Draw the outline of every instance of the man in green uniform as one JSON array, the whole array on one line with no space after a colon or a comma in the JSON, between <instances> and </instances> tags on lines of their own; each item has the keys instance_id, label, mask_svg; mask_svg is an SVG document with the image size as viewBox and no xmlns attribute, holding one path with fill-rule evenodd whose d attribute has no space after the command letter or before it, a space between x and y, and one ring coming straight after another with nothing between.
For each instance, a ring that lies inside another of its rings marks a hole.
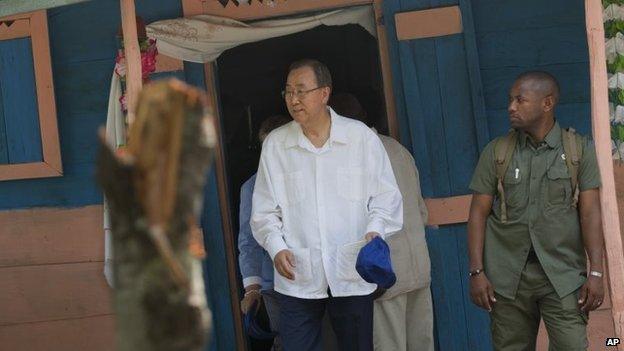
<instances>
[{"instance_id":1,"label":"man in green uniform","mask_svg":"<svg viewBox=\"0 0 624 351\"><path fill-rule=\"evenodd\" d=\"M501 351L534 350L540 319L543 318L549 337L550 350L587 350L586 328L588 313L601 305L604 295L602 275L603 241L599 196L600 178L593 145L588 139L562 129L556 121L554 110L559 98L559 86L554 77L548 73L534 71L524 73L517 78L510 91L508 111L511 125L515 131L488 144L481 155L470 186L474 193L471 205L468 227L468 243L470 262L470 289L472 301L478 306L491 312L491 326L494 348Z\"/></svg>"}]
</instances>

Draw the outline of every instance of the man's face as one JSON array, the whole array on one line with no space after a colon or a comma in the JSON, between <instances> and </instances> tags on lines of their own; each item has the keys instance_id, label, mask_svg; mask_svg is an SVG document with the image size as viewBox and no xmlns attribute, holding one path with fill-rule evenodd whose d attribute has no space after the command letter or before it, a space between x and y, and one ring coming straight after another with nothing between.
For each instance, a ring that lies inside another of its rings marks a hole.
<instances>
[{"instance_id":1,"label":"man's face","mask_svg":"<svg viewBox=\"0 0 624 351\"><path fill-rule=\"evenodd\" d=\"M539 93L532 89L529 81L516 81L512 87L509 94L509 100L508 111L511 127L520 130L526 130L536 125L537 123L542 117L544 113L543 105L544 97L539 95Z\"/></svg>"},{"instance_id":2,"label":"man's face","mask_svg":"<svg viewBox=\"0 0 624 351\"><path fill-rule=\"evenodd\" d=\"M310 67L303 67L291 71L288 75L285 90L285 99L288 110L293 119L298 123L304 126L315 119L323 113L326 109L330 89L327 87L318 88L317 81L314 72Z\"/></svg>"}]
</instances>

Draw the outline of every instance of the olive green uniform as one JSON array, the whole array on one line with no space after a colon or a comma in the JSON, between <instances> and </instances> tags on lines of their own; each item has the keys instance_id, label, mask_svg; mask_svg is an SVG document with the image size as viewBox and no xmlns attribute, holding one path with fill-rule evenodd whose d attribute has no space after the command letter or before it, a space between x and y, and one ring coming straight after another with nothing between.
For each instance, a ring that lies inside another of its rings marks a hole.
<instances>
[{"instance_id":1,"label":"olive green uniform","mask_svg":"<svg viewBox=\"0 0 624 351\"><path fill-rule=\"evenodd\" d=\"M504 178L508 218L505 224L500 219L501 208L497 194L497 183L494 150L495 141L488 144L482 153L469 188L478 193L496 196L491 212L487 220L484 247L484 270L494 288L498 302L494 304L491 316L493 339L495 350L534 350L540 316L544 319L550 338L551 350L586 350L586 316L578 309L576 292L586 280L586 259L577 209L572 206L573 192L562 141L562 131L557 122L542 143L537 144L525 133L519 132L515 150ZM600 178L592 142L582 138L583 151L578 170L579 190L583 191L600 187Z\"/></svg>"}]
</instances>

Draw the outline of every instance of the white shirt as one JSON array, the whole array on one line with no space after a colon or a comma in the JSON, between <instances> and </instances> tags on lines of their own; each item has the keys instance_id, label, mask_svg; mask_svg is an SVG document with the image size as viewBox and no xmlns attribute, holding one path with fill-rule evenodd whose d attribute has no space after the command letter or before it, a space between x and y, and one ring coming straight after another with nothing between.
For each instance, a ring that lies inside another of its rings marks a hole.
<instances>
[{"instance_id":1,"label":"white shirt","mask_svg":"<svg viewBox=\"0 0 624 351\"><path fill-rule=\"evenodd\" d=\"M294 280L289 280L275 271L274 289L283 294L300 298L320 299L328 297L327 288L331 288L332 297L349 296L370 294L376 289L376 285L365 282L356 271L355 264L359 251L365 244L364 235L369 232L377 232L383 235L401 230L403 218L402 199L386 152L378 136L361 122L343 117L329 109L331 117L331 127L329 139L322 148L316 148L303 133L299 124L293 121L273 131L264 142L253 197L251 224L254 237L273 259L280 250L288 249L294 254L296 263Z\"/></svg>"}]
</instances>

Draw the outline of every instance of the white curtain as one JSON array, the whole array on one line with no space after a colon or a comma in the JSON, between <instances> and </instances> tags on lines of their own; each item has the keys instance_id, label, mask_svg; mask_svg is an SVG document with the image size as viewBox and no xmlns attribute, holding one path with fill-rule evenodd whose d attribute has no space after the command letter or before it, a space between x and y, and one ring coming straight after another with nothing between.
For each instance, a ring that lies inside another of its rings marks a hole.
<instances>
[{"instance_id":1,"label":"white curtain","mask_svg":"<svg viewBox=\"0 0 624 351\"><path fill-rule=\"evenodd\" d=\"M249 24L226 18L208 15L200 15L192 17L158 21L147 25L147 33L149 37L157 40L157 46L159 53L175 58L190 62L203 63L216 60L221 53L229 49L243 44L291 34L311 29L321 25L333 26L351 24L358 24L374 36L376 35L373 10L371 6L361 6L337 10L304 17L270 20L251 23Z\"/></svg>"},{"instance_id":2,"label":"white curtain","mask_svg":"<svg viewBox=\"0 0 624 351\"><path fill-rule=\"evenodd\" d=\"M357 24L361 26L372 35L376 36L373 10L371 6L360 6L346 9L342 9L309 16L256 22L249 24L222 17L202 15L192 17L158 21L147 25L147 32L149 37L157 40L157 46L159 53L182 60L199 63L211 62L217 59L221 53L229 49L243 44L291 34L311 29L321 25L334 26L350 24ZM118 77L114 72L112 76L106 127L107 140L114 148L125 144L125 118L122 112L119 100L121 96L121 85ZM109 212L107 203L105 198L104 205L105 259L104 274L109 285L113 287L113 273L112 269L113 255Z\"/></svg>"}]
</instances>

